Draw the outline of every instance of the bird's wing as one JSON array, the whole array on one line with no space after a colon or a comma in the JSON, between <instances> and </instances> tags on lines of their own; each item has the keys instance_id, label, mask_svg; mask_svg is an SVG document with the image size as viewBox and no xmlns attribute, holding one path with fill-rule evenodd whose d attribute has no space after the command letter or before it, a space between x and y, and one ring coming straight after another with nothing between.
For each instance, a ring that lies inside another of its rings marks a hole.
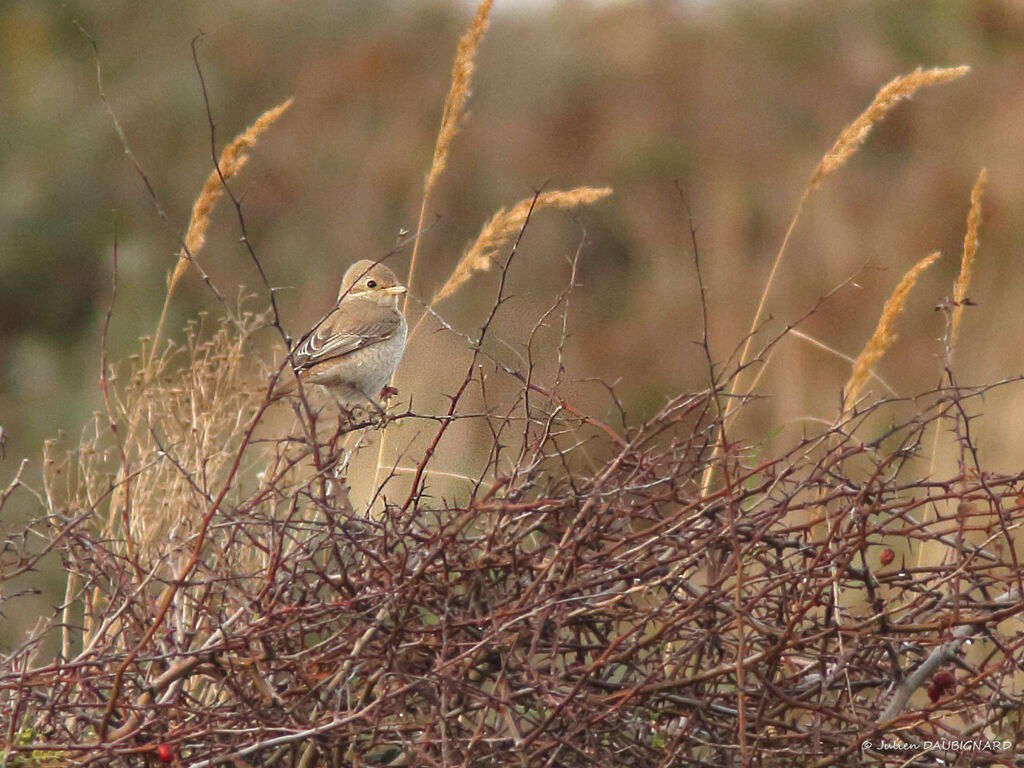
<instances>
[{"instance_id":1,"label":"bird's wing","mask_svg":"<svg viewBox=\"0 0 1024 768\"><path fill-rule=\"evenodd\" d=\"M293 364L297 370L307 369L326 360L342 357L358 350L389 339L399 330L402 318L395 308L380 306L366 301L348 300L343 302L315 326L293 349Z\"/></svg>"}]
</instances>

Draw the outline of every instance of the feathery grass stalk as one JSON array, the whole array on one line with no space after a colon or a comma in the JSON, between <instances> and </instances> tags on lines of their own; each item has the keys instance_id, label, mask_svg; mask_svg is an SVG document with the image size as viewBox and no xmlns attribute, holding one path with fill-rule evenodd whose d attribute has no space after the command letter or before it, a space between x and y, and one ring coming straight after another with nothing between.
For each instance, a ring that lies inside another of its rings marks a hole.
<instances>
[{"instance_id":1,"label":"feathery grass stalk","mask_svg":"<svg viewBox=\"0 0 1024 768\"><path fill-rule=\"evenodd\" d=\"M441 123L429 172L426 177L406 286L412 291L415 270L428 200L438 179L446 168L451 146L460 125L464 107L470 93L476 51L483 34L487 29L492 0L483 0L478 7L471 26L459 41L451 78L451 85L444 104ZM402 307L403 314L407 307L409 297L406 293Z\"/></svg>"},{"instance_id":2,"label":"feathery grass stalk","mask_svg":"<svg viewBox=\"0 0 1024 768\"><path fill-rule=\"evenodd\" d=\"M746 364L753 335L761 320L770 290L804 203L825 177L842 167L857 150L867 137L872 127L883 118L901 101L910 98L921 88L946 82L964 76L971 68L967 66L923 70L919 67L911 73L897 77L881 88L869 106L852 122L843 129L831 148L822 158L814 170L798 204L771 269L748 333L741 357L741 365Z\"/></svg>"},{"instance_id":3,"label":"feathery grass stalk","mask_svg":"<svg viewBox=\"0 0 1024 768\"><path fill-rule=\"evenodd\" d=\"M832 147L824 156L812 174L805 196L818 185L824 177L842 167L857 150L875 124L881 120L898 103L913 96L920 88L943 83L962 77L970 71L970 66L924 69L919 67L909 74L897 77L881 88L867 109L843 130Z\"/></svg>"},{"instance_id":4,"label":"feathery grass stalk","mask_svg":"<svg viewBox=\"0 0 1024 768\"><path fill-rule=\"evenodd\" d=\"M446 167L451 146L460 124L464 108L469 95L475 64L475 56L480 40L487 29L492 0L481 0L468 31L460 38L452 71L450 88L444 103L441 122L430 169L425 180L406 284L407 290L402 303L402 313L405 314L413 285L428 200L438 179ZM374 474L374 487L378 484L388 434L384 432L378 445L377 467ZM427 313L423 313L409 335L411 337ZM393 373L390 384L395 382Z\"/></svg>"},{"instance_id":5,"label":"feathery grass stalk","mask_svg":"<svg viewBox=\"0 0 1024 768\"><path fill-rule=\"evenodd\" d=\"M971 192L971 203L967 218L960 271L954 286L951 307L947 316L948 327L945 342L946 366L951 372L955 345L957 340L962 319L962 314L973 271L973 265L979 242L979 231L981 219L981 199L987 183L987 170L982 168ZM928 472L931 477L936 469L941 430L935 429L933 436ZM921 566L925 559L927 550L946 545L936 542L923 542L917 549L917 567ZM934 507L926 507L922 517L922 523L929 523Z\"/></svg>"},{"instance_id":6,"label":"feathery grass stalk","mask_svg":"<svg viewBox=\"0 0 1024 768\"><path fill-rule=\"evenodd\" d=\"M510 209L499 209L484 226L476 240L465 253L446 282L430 301L431 305L453 295L475 272L489 270L501 249L522 227L531 213L548 207L569 208L598 201L610 195L613 189L607 187L601 188L580 187L567 191L550 191L522 200Z\"/></svg>"},{"instance_id":7,"label":"feathery grass stalk","mask_svg":"<svg viewBox=\"0 0 1024 768\"><path fill-rule=\"evenodd\" d=\"M518 234L531 216L538 210L545 207L570 208L599 201L611 194L613 190L608 187L598 188L580 187L566 191L553 191L540 193L520 201L510 209L499 209L486 223L475 241L466 251L445 283L435 294L429 302L430 306L453 295L475 272L488 270L503 247ZM417 331L430 312L424 312L409 332L410 339Z\"/></svg>"},{"instance_id":8,"label":"feathery grass stalk","mask_svg":"<svg viewBox=\"0 0 1024 768\"><path fill-rule=\"evenodd\" d=\"M865 140L874 124L880 121L898 103L913 96L920 88L943 83L961 77L970 71L970 66L924 69L919 67L909 74L896 77L880 89L871 103L857 118L843 129L837 139L815 168L797 204L771 268L752 320L740 357L740 367L746 365L755 333L761 321L771 289L805 202L825 177L843 166ZM722 423L723 429L728 425L737 405L743 398L729 397ZM705 492L710 485L714 462L710 462L700 484ZM729 388L729 395L735 395L741 378L737 377ZM714 451L716 457L721 451L724 437L720 436Z\"/></svg>"},{"instance_id":9,"label":"feathery grass stalk","mask_svg":"<svg viewBox=\"0 0 1024 768\"><path fill-rule=\"evenodd\" d=\"M291 106L294 99L290 98L281 104L263 113L247 130L240 134L224 149L216 166L208 176L193 206L192 213L176 266L169 275L167 292L150 351L149 363L154 360L171 298L175 288L188 266L205 242L205 236L215 205L224 193L224 184L244 167L249 158L249 154L259 136L269 127Z\"/></svg>"},{"instance_id":10,"label":"feathery grass stalk","mask_svg":"<svg viewBox=\"0 0 1024 768\"><path fill-rule=\"evenodd\" d=\"M920 274L940 257L940 252L935 252L917 262L903 277L886 302L875 330L854 363L850 377L843 389L843 410L844 414L852 407L869 378L874 367L898 336L892 330L895 321L902 312L910 292Z\"/></svg>"},{"instance_id":11,"label":"feathery grass stalk","mask_svg":"<svg viewBox=\"0 0 1024 768\"><path fill-rule=\"evenodd\" d=\"M981 220L981 199L987 183L987 171L983 168L980 172L971 193L971 206L968 215L960 271L953 290L953 303L951 314L949 341L950 351L954 346L959 334L964 303L972 275L973 265L979 242L978 232Z\"/></svg>"},{"instance_id":12,"label":"feathery grass stalk","mask_svg":"<svg viewBox=\"0 0 1024 768\"><path fill-rule=\"evenodd\" d=\"M541 208L570 208L595 202L612 194L612 188L579 187L568 191L554 191L538 193L519 202L510 209L499 209L486 223L474 243L468 248L445 283L430 301L429 306L453 295L477 272L489 270L503 247L522 231L530 217ZM380 476L387 437L385 430L379 445L374 482L376 487ZM424 311L409 332L407 337L412 338L431 312Z\"/></svg>"}]
</instances>

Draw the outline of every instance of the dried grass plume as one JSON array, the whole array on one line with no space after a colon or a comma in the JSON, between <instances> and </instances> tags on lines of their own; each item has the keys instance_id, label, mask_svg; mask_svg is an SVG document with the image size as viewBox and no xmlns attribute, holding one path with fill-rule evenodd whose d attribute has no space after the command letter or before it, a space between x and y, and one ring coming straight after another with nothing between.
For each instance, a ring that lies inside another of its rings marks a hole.
<instances>
[{"instance_id":1,"label":"dried grass plume","mask_svg":"<svg viewBox=\"0 0 1024 768\"><path fill-rule=\"evenodd\" d=\"M459 42L451 77L451 85L443 107L442 119L430 170L426 179L424 197L426 198L437 179L445 169L452 142L458 130L464 106L469 95L474 67L475 54L480 40L487 27L492 0L484 0L479 6L469 29Z\"/></svg>"},{"instance_id":2,"label":"dried grass plume","mask_svg":"<svg viewBox=\"0 0 1024 768\"><path fill-rule=\"evenodd\" d=\"M971 206L968 215L960 271L954 286L950 328L950 346L956 343L960 327L964 303L972 274L973 265L979 242L978 232L981 220L981 199L987 183L987 171L983 168L979 174L971 193Z\"/></svg>"},{"instance_id":3,"label":"dried grass plume","mask_svg":"<svg viewBox=\"0 0 1024 768\"><path fill-rule=\"evenodd\" d=\"M924 69L919 67L909 74L897 77L881 88L868 108L842 131L835 143L822 159L812 174L807 191L816 187L825 176L841 167L858 148L868 135L873 125L882 119L897 103L914 95L920 88L947 82L961 77L969 72L970 66Z\"/></svg>"},{"instance_id":4,"label":"dried grass plume","mask_svg":"<svg viewBox=\"0 0 1024 768\"><path fill-rule=\"evenodd\" d=\"M773 263L751 322L748 336L740 355L741 363L747 363L755 331L761 322L771 289L804 204L826 175L841 168L865 140L874 124L881 120L897 103L914 95L920 88L946 82L961 77L971 71L968 66L924 70L919 67L909 74L896 77L880 89L871 103L857 118L843 129L834 144L818 163L798 203ZM727 417L732 413L739 399L731 399L726 407ZM705 477L704 488L710 481L710 477ZM736 379L733 386L738 386L740 379Z\"/></svg>"},{"instance_id":5,"label":"dried grass plume","mask_svg":"<svg viewBox=\"0 0 1024 768\"><path fill-rule=\"evenodd\" d=\"M189 264L205 242L205 236L215 205L224 193L224 183L238 173L248 161L249 154L259 136L268 128L291 106L294 99L290 98L281 104L265 112L246 130L235 138L223 151L216 166L208 176L194 204L183 244L175 267L168 277L168 289L152 347L152 354L155 354L172 294L178 282L186 271Z\"/></svg>"},{"instance_id":6,"label":"dried grass plume","mask_svg":"<svg viewBox=\"0 0 1024 768\"><path fill-rule=\"evenodd\" d=\"M426 177L406 286L412 289L428 200L436 181L445 170L452 143L460 125L465 104L469 96L474 66L474 61L479 42L487 28L492 0L483 0L478 7L469 29L459 41L452 71L450 88L444 102L441 124L437 138L430 169ZM409 296L407 293L402 304L403 313L407 307Z\"/></svg>"},{"instance_id":7,"label":"dried grass plume","mask_svg":"<svg viewBox=\"0 0 1024 768\"><path fill-rule=\"evenodd\" d=\"M464 255L447 281L431 300L432 304L451 296L476 272L488 270L498 252L525 223L531 212L550 207L567 208L595 202L613 193L611 188L596 188L582 187L567 191L554 191L541 193L536 196L522 200L510 209L499 209L485 225L477 239Z\"/></svg>"},{"instance_id":8,"label":"dried grass plume","mask_svg":"<svg viewBox=\"0 0 1024 768\"><path fill-rule=\"evenodd\" d=\"M283 103L265 112L245 131L236 137L222 152L218 165L208 176L194 205L179 260L169 279L168 294L172 291L192 258L205 242L205 235L214 207L223 194L225 182L237 174L248 161L249 153L259 136L270 126L291 106L293 99L289 98Z\"/></svg>"},{"instance_id":9,"label":"dried grass plume","mask_svg":"<svg viewBox=\"0 0 1024 768\"><path fill-rule=\"evenodd\" d=\"M921 260L905 274L885 304L875 331L854 363L852 373L843 391L844 412L855 403L864 386L867 382L875 365L897 338L892 329L896 320L903 310L906 300L918 277L923 271L939 258L940 252L935 252Z\"/></svg>"}]
</instances>

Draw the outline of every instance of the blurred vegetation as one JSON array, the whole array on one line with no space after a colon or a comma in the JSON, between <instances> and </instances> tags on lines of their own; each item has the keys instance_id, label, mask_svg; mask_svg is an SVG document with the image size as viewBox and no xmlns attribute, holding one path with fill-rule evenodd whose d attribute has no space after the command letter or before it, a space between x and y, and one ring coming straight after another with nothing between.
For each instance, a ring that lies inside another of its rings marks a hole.
<instances>
[{"instance_id":1,"label":"blurred vegetation","mask_svg":"<svg viewBox=\"0 0 1024 768\"><path fill-rule=\"evenodd\" d=\"M416 294L431 296L492 212L544 188L611 185L616 195L577 216L543 215L530 225L513 278L514 300L533 308L547 306L565 284L581 231L587 237L572 311L567 366L572 376L610 381L630 414L653 414L669 392L707 386L699 348L700 315L682 187L692 211L709 291L711 347L723 359L740 343L799 195L820 156L883 83L918 66L970 64L969 78L922 94L886 119L846 169L810 198L769 304L772 328L782 328L844 279L855 278L801 328L848 356L861 350L892 287L909 266L934 249L946 255L921 281L900 323L900 341L878 371L899 392L917 392L937 383L942 319L931 307L952 291L971 186L981 165L990 168L981 246L956 364L967 382L992 381L1022 370L1024 318L1013 299L1024 290L1018 258L1024 236L1024 92L1018 86L1024 60L1024 10L1014 2L667 2L518 4L499 1L481 49L469 117L456 140L449 169L431 200ZM212 165L210 128L190 46L193 40L209 92L217 150L267 108L294 94L295 106L262 140L237 184L251 240L280 295L284 320L296 336L332 302L344 266L358 258L383 256L415 223L456 42L472 9L442 2L250 3L7 0L0 8L0 239L0 421L9 436L0 484L5 484L24 455L38 477L41 441L64 429L74 432L102 402L97 387L101 325L110 301L113 253L119 257L118 297L109 341L113 360L135 350L137 337L152 332L192 201ZM778 350L761 388L772 394L746 428L759 437L835 414L848 363L791 337ZM228 295L259 288L229 205L218 209L201 262ZM1022 408L1006 394L988 401L1000 417L978 424L997 464L1019 465ZM96 41L106 95L168 219L162 220L125 152L99 96L93 47L82 29ZM167 327L171 331L216 302L194 273L180 287ZM443 402L443 370L430 380L399 372L398 388L426 409ZM483 289L446 309L455 326L473 328L494 292ZM427 337L406 356L403 371L422 371L437 352ZM611 405L603 388L584 383L580 396ZM523 329L507 328L498 334L516 340Z\"/></svg>"}]
</instances>

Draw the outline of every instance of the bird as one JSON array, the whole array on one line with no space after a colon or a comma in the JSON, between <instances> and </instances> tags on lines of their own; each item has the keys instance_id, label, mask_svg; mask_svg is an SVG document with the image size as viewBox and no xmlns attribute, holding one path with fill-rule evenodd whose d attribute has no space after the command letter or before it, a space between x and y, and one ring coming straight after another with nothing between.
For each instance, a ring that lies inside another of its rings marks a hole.
<instances>
[{"instance_id":1,"label":"bird","mask_svg":"<svg viewBox=\"0 0 1024 768\"><path fill-rule=\"evenodd\" d=\"M365 259L353 263L344 274L335 306L302 337L291 350L291 365L304 386L315 384L325 388L345 410L368 403L382 412L377 400L381 398L404 353L408 331L407 321L398 305L398 298L407 291L390 268L376 261ZM297 390L296 380L291 377L272 397L274 401Z\"/></svg>"}]
</instances>

